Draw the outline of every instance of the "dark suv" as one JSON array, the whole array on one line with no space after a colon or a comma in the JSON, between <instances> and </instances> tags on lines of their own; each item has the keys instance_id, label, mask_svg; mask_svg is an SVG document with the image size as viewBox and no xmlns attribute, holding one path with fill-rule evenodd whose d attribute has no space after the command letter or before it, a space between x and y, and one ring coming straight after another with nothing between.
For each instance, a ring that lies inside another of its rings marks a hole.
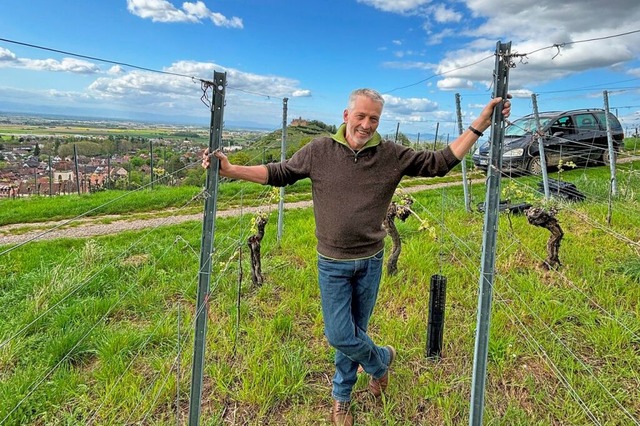
<instances>
[{"instance_id":1,"label":"dark suv","mask_svg":"<svg viewBox=\"0 0 640 426\"><path fill-rule=\"evenodd\" d=\"M546 163L547 167L556 167L561 163L572 162L577 165L590 163L601 164L609 164L608 142L604 109L581 109L581 110L545 112L539 114ZM538 142L533 133L536 128L536 117L532 114L514 121L505 128L502 158L502 171L506 173L513 172L526 172L539 175L542 171ZM474 152L473 161L476 167L486 172L490 160L489 155L490 143L485 143ZM610 113L609 118L613 139L614 153L619 152L624 136L622 126L616 117Z\"/></svg>"}]
</instances>

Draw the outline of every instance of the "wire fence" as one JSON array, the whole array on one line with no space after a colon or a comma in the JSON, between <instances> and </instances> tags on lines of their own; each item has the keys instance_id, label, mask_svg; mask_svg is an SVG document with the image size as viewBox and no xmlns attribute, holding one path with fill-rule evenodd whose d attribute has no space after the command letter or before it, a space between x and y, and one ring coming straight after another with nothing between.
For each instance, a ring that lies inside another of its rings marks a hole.
<instances>
[{"instance_id":1,"label":"wire fence","mask_svg":"<svg viewBox=\"0 0 640 426\"><path fill-rule=\"evenodd\" d=\"M187 404L192 333L196 318L204 313L193 308L198 277L199 223L197 218L176 226L172 220L202 204L202 192L168 212L157 225L97 239L56 239L47 244L49 234L81 225L82 219L98 214L115 201L130 200L164 181L165 176L55 225L43 225L43 230L18 243L0 247L0 264L5 277L0 293L3 306L15 306L0 318L0 424L79 422L87 424L117 424L184 423ZM633 297L638 280L617 274L611 287L621 303L606 297L596 283L583 283L571 268L552 269L539 278L535 267L523 272L529 283L514 281L511 267L524 268L516 259L543 263L540 247L532 247L522 220L509 216L500 219L495 309L505 316L503 326L522 338L528 350L494 346L494 353L513 351L518 358L541 364L566 398L567 416L550 422L572 423L579 419L595 424L640 424L640 407L637 402L640 330L637 306L627 301ZM208 374L215 378L218 370L238 369L238 375L247 370L250 356L234 350L256 332L243 328L243 318L252 316L247 304L236 302L241 295L277 305L278 292L251 288L242 277L242 250L252 232L252 206L269 214L275 210L271 189L264 187L248 196L243 188L226 195L224 203L236 209L223 221L212 258L214 271L208 304L219 294L232 293L234 304L208 306L209 324L217 327L210 343L226 349L211 351ZM602 280L613 274L611 265L640 254L638 193L637 147L620 150L616 157L620 191L614 203L615 221L607 222L604 214L612 203L608 180L592 181L593 144L579 142L580 150L571 154L579 167L554 171L560 181L569 173L592 207L599 207L603 214L597 215L577 202L559 204L573 233L598 233L605 247L619 247L615 253L601 252ZM459 192L452 188L438 193L440 209L435 209L417 192L413 209L441 232L439 240L430 245L438 250L439 267L457 268L467 282L476 282L482 230L478 220L466 226L449 221L463 205ZM282 249L269 234L264 252L267 275L280 283L296 271L287 262L303 262L299 258L314 253L309 247L283 261ZM610 331L612 344L623 346L625 356L588 353L576 339L593 328L580 329L581 322L600 325ZM503 175L503 185L528 196L541 197L535 176L528 172ZM221 422L235 417L233 396L219 389L232 383L208 383L206 391L225 393L226 404L211 407L205 412ZM528 297L541 296L528 286L550 284L550 311L538 312ZM47 251L58 253L55 264L42 264L32 258L40 256L50 262ZM269 326L287 331L287 321L278 316ZM621 383L610 380L620 368L625 376ZM404 181L399 190L413 193L411 181ZM408 223L403 229L410 235L418 231ZM477 200L482 185L471 185ZM262 154L256 153L248 162L259 163ZM293 240L302 237L285 232L285 238ZM463 369L470 378L469 357ZM562 326L569 323L577 326L570 332ZM273 396L267 400L277 407L278 399ZM192 169L200 166L197 161L184 167ZM549 154L563 157L563 152L551 150ZM472 340L473 330L469 327L467 341ZM497 336L497 346L506 341ZM152 72L143 67L121 64Z\"/></svg>"}]
</instances>

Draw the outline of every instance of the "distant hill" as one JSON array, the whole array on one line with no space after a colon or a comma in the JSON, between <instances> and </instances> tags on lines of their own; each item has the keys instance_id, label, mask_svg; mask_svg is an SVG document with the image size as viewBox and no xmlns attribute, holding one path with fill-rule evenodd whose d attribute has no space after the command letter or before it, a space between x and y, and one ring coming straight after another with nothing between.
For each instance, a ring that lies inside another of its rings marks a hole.
<instances>
[{"instance_id":1,"label":"distant hill","mask_svg":"<svg viewBox=\"0 0 640 426\"><path fill-rule=\"evenodd\" d=\"M302 144L307 142L314 138L321 136L332 136L336 131L336 126L327 125L319 121L310 121L305 125L287 126L286 148L299 148ZM251 148L258 149L280 149L282 141L282 130L276 130L263 136L259 139L251 144Z\"/></svg>"},{"instance_id":2,"label":"distant hill","mask_svg":"<svg viewBox=\"0 0 640 426\"><path fill-rule=\"evenodd\" d=\"M303 124L291 125L287 126L287 130L286 149L290 154L312 139L321 136L332 136L337 130L336 125L328 125L319 121L294 120L294 122ZM277 130L266 134L251 144L249 149L266 150L279 150L281 146L282 134L282 130ZM415 135L407 135L401 132L397 136L397 142L409 146L416 141ZM420 140L423 145L433 144L434 135L428 134L422 134ZM381 134L383 139L391 140L395 140L395 135L385 134ZM441 136L439 140L441 144L445 143Z\"/></svg>"},{"instance_id":3,"label":"distant hill","mask_svg":"<svg viewBox=\"0 0 640 426\"><path fill-rule=\"evenodd\" d=\"M280 161L281 157L282 130L280 129L262 135L256 140L245 145L242 151L230 153L229 157L232 163L248 165L257 164L264 164L270 162ZM289 158L297 151L313 139L322 136L331 136L336 133L337 129L335 125L327 125L319 121L310 121L299 119L295 119L293 124L287 126L287 132L285 152L285 158ZM418 147L404 134L400 132L396 142L406 146L412 146L416 149L426 149L428 146L423 139L422 145ZM382 135L382 137L392 140L388 135Z\"/></svg>"}]
</instances>

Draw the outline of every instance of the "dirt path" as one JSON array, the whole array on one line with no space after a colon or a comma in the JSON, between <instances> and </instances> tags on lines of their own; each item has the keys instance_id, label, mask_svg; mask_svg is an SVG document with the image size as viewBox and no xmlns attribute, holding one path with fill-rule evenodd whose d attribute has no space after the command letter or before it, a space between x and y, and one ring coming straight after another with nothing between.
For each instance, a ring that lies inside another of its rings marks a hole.
<instances>
[{"instance_id":1,"label":"dirt path","mask_svg":"<svg viewBox=\"0 0 640 426\"><path fill-rule=\"evenodd\" d=\"M201 221L203 213L184 215L168 215L164 212L157 212L159 217L149 217L149 213L145 213L145 218L136 219L134 215L130 216L118 216L114 215L77 219L26 224L20 224L8 225L0 227L0 245L23 244L33 240L48 240L60 238L85 238L119 233L124 231L137 230L177 224L189 221ZM425 185L403 188L403 192L411 193L453 186L460 186L460 181L439 184ZM301 201L292 203L285 203L285 209L291 209L306 208L312 205L311 201ZM217 211L217 217L227 217L241 214L241 209ZM243 207L242 213L253 213L265 207ZM485 183L485 179L476 179L471 181L471 184ZM107 218L110 223L104 223ZM25 229L29 229L25 232L21 232ZM277 205L271 207L276 209Z\"/></svg>"},{"instance_id":2,"label":"dirt path","mask_svg":"<svg viewBox=\"0 0 640 426\"><path fill-rule=\"evenodd\" d=\"M114 234L124 231L135 230L177 224L189 221L202 220L202 213L185 215L171 215L164 211L156 212L157 217L151 217L154 213L145 213L143 218L136 218L136 214L124 216L115 215L47 222L0 226L0 245L23 244L33 240L48 240L60 238L84 238L96 236ZM461 185L461 181L417 186L403 188L403 192L410 193ZM312 205L310 200L284 204L286 209L308 208ZM217 217L227 217L241 214L241 209L217 211ZM259 207L243 207L242 213L254 213L260 209L264 210L264 206ZM640 156L632 156L624 158L619 158L617 163L625 163L638 160ZM486 178L471 179L471 184L484 184ZM273 205L270 209L276 209L278 205ZM103 223L106 219L110 223Z\"/></svg>"}]
</instances>

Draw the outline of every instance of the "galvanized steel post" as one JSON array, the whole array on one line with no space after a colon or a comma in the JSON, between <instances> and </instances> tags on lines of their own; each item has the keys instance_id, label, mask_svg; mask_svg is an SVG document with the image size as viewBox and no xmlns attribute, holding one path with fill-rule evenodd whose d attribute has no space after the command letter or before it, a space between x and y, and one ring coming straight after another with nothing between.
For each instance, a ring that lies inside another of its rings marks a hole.
<instances>
[{"instance_id":1,"label":"galvanized steel post","mask_svg":"<svg viewBox=\"0 0 640 426\"><path fill-rule=\"evenodd\" d=\"M616 168L615 164L616 162L616 155L615 150L613 144L613 139L611 125L609 118L609 107L608 92L605 90L603 93L604 100L605 116L606 128L608 144L609 162L611 177L611 192L613 196L617 195Z\"/></svg>"},{"instance_id":2,"label":"galvanized steel post","mask_svg":"<svg viewBox=\"0 0 640 426\"><path fill-rule=\"evenodd\" d=\"M539 151L541 168L543 179L543 184L545 196L546 201L550 199L550 195L548 175L546 160L546 156L544 146L544 141L543 137L540 133L541 127L537 103L537 98L535 94L532 94L532 102L535 120L536 122L536 139L537 137Z\"/></svg>"},{"instance_id":3,"label":"galvanized steel post","mask_svg":"<svg viewBox=\"0 0 640 426\"><path fill-rule=\"evenodd\" d=\"M281 151L281 161L284 162L286 158L286 150L287 128L287 108L288 98L284 97L283 100L283 117L282 128ZM285 188L281 186L280 193L278 215L277 238L278 244L281 240L283 231L284 203L285 193Z\"/></svg>"},{"instance_id":4,"label":"galvanized steel post","mask_svg":"<svg viewBox=\"0 0 640 426\"><path fill-rule=\"evenodd\" d=\"M491 130L491 137L490 160L487 172L487 188L486 192L484 230L482 250L482 261L479 288L474 364L472 381L471 404L469 425L474 426L482 426L487 365L490 322L495 263L496 247L500 194L500 183L502 164L502 145L504 134L502 108L502 102L493 111ZM511 42L505 44L497 42L494 77L494 97L502 97L504 103L507 97L508 73L511 64Z\"/></svg>"},{"instance_id":5,"label":"galvanized steel post","mask_svg":"<svg viewBox=\"0 0 640 426\"><path fill-rule=\"evenodd\" d=\"M466 154L461 163L462 169L463 188L464 196L465 208L467 212L471 212L471 204L469 186L469 182L467 177ZM456 109L459 135L462 135L464 131L463 129L461 113L461 107L460 103L461 99L459 93L456 93L455 97L456 101Z\"/></svg>"},{"instance_id":6,"label":"galvanized steel post","mask_svg":"<svg viewBox=\"0 0 640 426\"><path fill-rule=\"evenodd\" d=\"M205 351L206 345L206 329L208 317L208 301L212 261L213 244L215 231L215 219L216 215L219 175L219 161L213 160L207 172L204 213L202 230L199 273L195 322L194 355L193 354L191 384L189 406L189 426L199 426L200 418ZM212 153L221 147L221 141L223 121L224 101L226 86L226 73L214 72L213 89L213 100L211 104L210 138L209 143L209 152Z\"/></svg>"}]
</instances>

